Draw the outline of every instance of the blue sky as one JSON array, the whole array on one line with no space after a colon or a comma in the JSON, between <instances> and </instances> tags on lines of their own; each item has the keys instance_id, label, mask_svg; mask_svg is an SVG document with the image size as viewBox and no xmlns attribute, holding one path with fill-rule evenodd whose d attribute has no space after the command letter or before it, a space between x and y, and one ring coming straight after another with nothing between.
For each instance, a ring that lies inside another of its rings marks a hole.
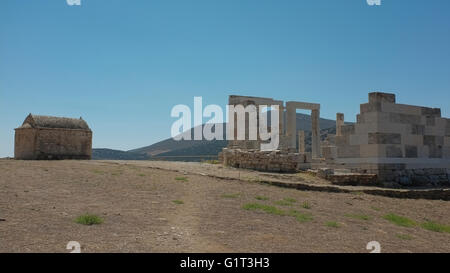
<instances>
[{"instance_id":1,"label":"blue sky","mask_svg":"<svg viewBox=\"0 0 450 273\"><path fill-rule=\"evenodd\" d=\"M19 127L28 113L75 117L83 116L94 131L93 145L98 148L103 147L126 150L148 145L170 136L170 128L175 119L170 117L170 111L175 104L193 105L193 96L203 96L203 104L217 104L225 106L229 94L236 94L273 97L277 99L316 102L322 105L322 117L334 118L336 112L344 112L347 120L354 121L360 104L367 101L367 93L373 91L395 92L400 103L440 107L444 116L450 117L450 0L382 0L382 6L368 6L365 0L163 0L81 0L82 6L68 6L65 0L1 0L0 5L0 157L13 156L14 128Z\"/></svg>"}]
</instances>

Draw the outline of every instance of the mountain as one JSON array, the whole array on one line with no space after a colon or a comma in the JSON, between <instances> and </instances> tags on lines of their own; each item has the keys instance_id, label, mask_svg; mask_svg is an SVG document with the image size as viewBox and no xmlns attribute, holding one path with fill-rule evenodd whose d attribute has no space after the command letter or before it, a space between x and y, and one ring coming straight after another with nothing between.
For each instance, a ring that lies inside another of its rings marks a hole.
<instances>
[{"instance_id":1,"label":"mountain","mask_svg":"<svg viewBox=\"0 0 450 273\"><path fill-rule=\"evenodd\" d=\"M145 160L150 159L150 156L143 154L135 153L124 151L108 149L100 148L98 149L93 149L92 152L92 158L96 160Z\"/></svg>"},{"instance_id":2,"label":"mountain","mask_svg":"<svg viewBox=\"0 0 450 273\"><path fill-rule=\"evenodd\" d=\"M226 141L213 141L211 144L211 141L203 140L199 141L189 140L176 141L171 138L167 139L149 146L144 147L128 151L135 153L144 153L153 156L167 154L174 155L173 151L180 150L189 150L194 148L192 147L200 148L200 146L206 145L211 148L211 146L222 145L222 147L226 147ZM297 112L296 120L297 130L311 131L311 119L310 115L302 114ZM336 121L327 119L323 119L321 118L319 122L321 129L335 128ZM225 138L225 123L223 124L224 132L224 140ZM193 129L191 129L191 139L193 139Z\"/></svg>"},{"instance_id":3,"label":"mountain","mask_svg":"<svg viewBox=\"0 0 450 273\"><path fill-rule=\"evenodd\" d=\"M183 140L177 141L171 138L169 138L148 146L135 149L128 151L123 151L104 149L93 149L93 159L112 159L135 160L157 159L170 160L201 161L205 159L216 158L218 153L228 144L226 140L217 140L210 141L204 140ZM310 148L311 136L311 117L305 114L297 113L296 122L297 126L297 130L305 130L306 146L307 152ZM335 134L335 121L321 118L319 122L320 124L322 139L328 134ZM224 122L223 126L224 138L226 133L226 126ZM191 139L193 139L193 129L191 129ZM270 119L268 123L270 124Z\"/></svg>"}]
</instances>

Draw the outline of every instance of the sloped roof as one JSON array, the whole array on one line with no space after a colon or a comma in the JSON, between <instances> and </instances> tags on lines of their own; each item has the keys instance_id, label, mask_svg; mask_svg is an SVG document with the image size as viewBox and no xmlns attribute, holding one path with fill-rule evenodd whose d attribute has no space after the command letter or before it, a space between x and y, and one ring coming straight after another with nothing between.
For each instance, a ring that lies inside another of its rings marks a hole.
<instances>
[{"instance_id":1,"label":"sloped roof","mask_svg":"<svg viewBox=\"0 0 450 273\"><path fill-rule=\"evenodd\" d=\"M90 130L88 125L81 117L78 119L74 118L58 117L38 115L29 114L25 120L20 128L52 128L71 129L75 129Z\"/></svg>"}]
</instances>

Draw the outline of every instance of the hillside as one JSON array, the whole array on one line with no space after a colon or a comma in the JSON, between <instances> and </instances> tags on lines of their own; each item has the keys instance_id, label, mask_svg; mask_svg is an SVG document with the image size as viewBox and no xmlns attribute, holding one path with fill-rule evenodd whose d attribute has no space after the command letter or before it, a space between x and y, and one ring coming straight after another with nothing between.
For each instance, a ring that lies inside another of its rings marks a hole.
<instances>
[{"instance_id":1,"label":"hillside","mask_svg":"<svg viewBox=\"0 0 450 273\"><path fill-rule=\"evenodd\" d=\"M150 158L150 156L143 154L130 152L117 150L101 148L97 148L99 149L93 149L92 151L92 155L93 159L100 160L146 160Z\"/></svg>"},{"instance_id":2,"label":"hillside","mask_svg":"<svg viewBox=\"0 0 450 273\"><path fill-rule=\"evenodd\" d=\"M112 159L135 160L158 159L175 160L198 161L216 156L227 144L227 140L217 140L212 141L202 140L199 141L193 140L185 140L177 141L169 138L148 146L135 149L128 151L123 151L104 149L93 149L93 159ZM306 147L307 151L310 150L311 138L311 117L305 114L297 113L297 129L306 131ZM327 119L320 119L320 124L322 139L328 134L335 134L335 121ZM224 132L224 139L225 137L225 123L223 124ZM194 130L191 128L191 135L192 139Z\"/></svg>"}]
</instances>

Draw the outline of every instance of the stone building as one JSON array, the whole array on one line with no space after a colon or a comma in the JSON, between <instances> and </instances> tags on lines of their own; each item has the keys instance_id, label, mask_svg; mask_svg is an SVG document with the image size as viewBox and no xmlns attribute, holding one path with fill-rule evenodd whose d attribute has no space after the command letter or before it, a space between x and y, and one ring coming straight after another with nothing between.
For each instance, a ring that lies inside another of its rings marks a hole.
<instances>
[{"instance_id":1,"label":"stone building","mask_svg":"<svg viewBox=\"0 0 450 273\"><path fill-rule=\"evenodd\" d=\"M26 118L21 127L15 129L15 159L33 160L64 159L91 159L92 151L92 132L87 123L82 118L78 119L70 118L43 116L29 114Z\"/></svg>"},{"instance_id":2,"label":"stone building","mask_svg":"<svg viewBox=\"0 0 450 273\"><path fill-rule=\"evenodd\" d=\"M449 183L450 163L450 119L441 117L441 109L400 104L396 104L396 98L394 94L375 92L369 94L369 102L361 104L356 123L351 125L343 125L343 116L338 120L337 127L338 134L335 138L335 150L328 152L327 164L334 164L357 172L377 174L379 181L403 184L408 185L445 184Z\"/></svg>"}]
</instances>

